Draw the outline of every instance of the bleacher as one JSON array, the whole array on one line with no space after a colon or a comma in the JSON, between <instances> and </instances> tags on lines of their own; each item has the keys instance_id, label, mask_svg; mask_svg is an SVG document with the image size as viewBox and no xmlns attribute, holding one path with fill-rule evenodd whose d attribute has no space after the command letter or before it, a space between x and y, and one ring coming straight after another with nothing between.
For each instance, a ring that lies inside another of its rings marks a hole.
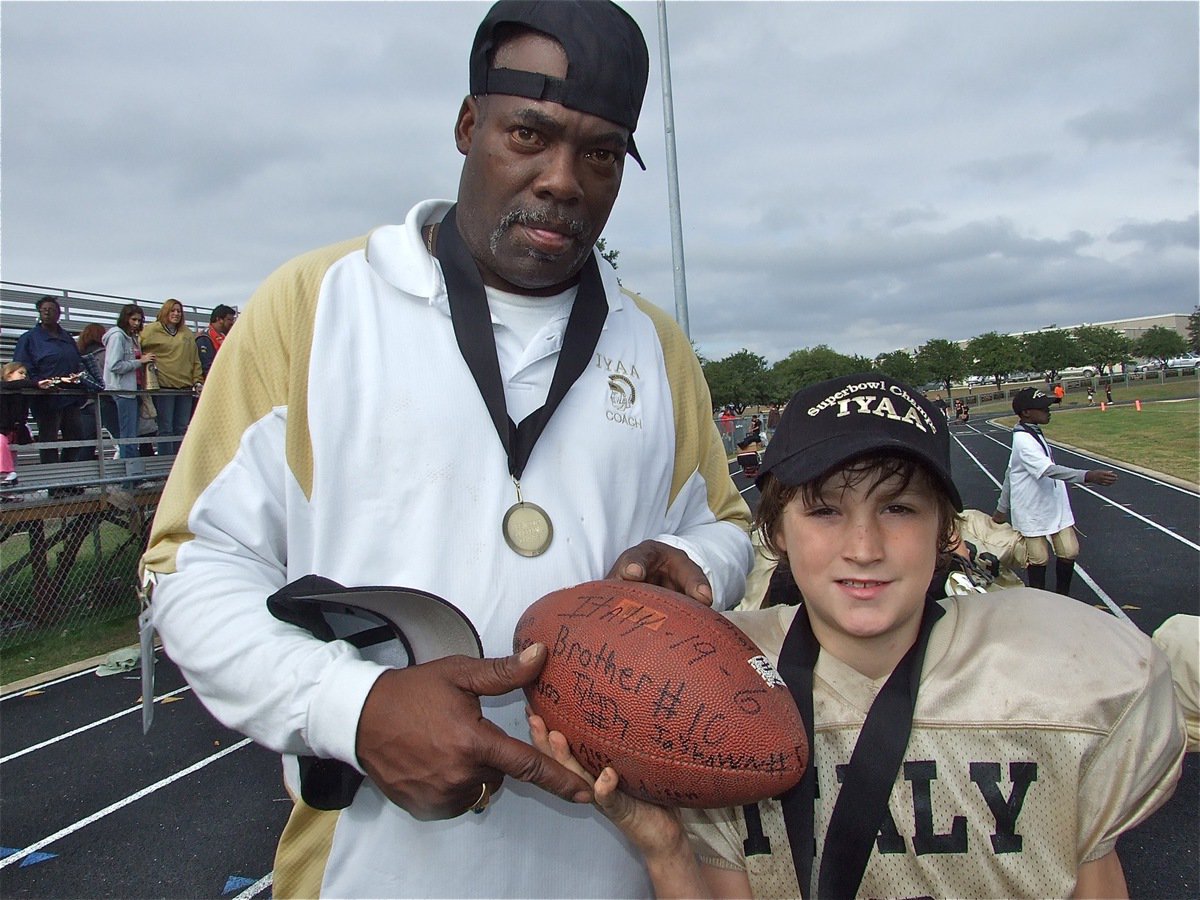
<instances>
[{"instance_id":1,"label":"bleacher","mask_svg":"<svg viewBox=\"0 0 1200 900\"><path fill-rule=\"evenodd\" d=\"M147 321L153 320L166 297L151 300L11 282L0 282L0 364L10 361L18 337L38 323L36 304L42 296L53 296L59 303L62 309L61 327L76 336L88 323L98 323L107 328L115 324L121 308L128 303L137 303L146 313ZM195 333L207 328L212 307L189 304L185 298L178 298L185 308L185 325Z\"/></svg>"},{"instance_id":2,"label":"bleacher","mask_svg":"<svg viewBox=\"0 0 1200 900\"><path fill-rule=\"evenodd\" d=\"M38 459L38 444L12 448L17 458L18 485L0 489L5 501L0 508L0 535L6 539L33 521L93 515L113 506L126 507L133 493L136 505L154 507L175 456L159 456L116 460L116 446L113 436L102 430L94 437L95 459L88 461L42 463ZM148 321L153 319L165 298L150 300L13 282L0 282L0 365L11 360L18 337L38 323L36 304L44 296L53 296L63 309L59 325L76 337L86 324L97 323L107 328L115 324L122 306L136 302L145 312ZM212 308L187 304L181 297L185 312L185 324L195 333L207 327ZM59 443L60 448L94 443L91 440ZM30 428L37 440L36 424L29 421Z\"/></svg>"},{"instance_id":3,"label":"bleacher","mask_svg":"<svg viewBox=\"0 0 1200 900\"><path fill-rule=\"evenodd\" d=\"M147 320L152 320L166 297L154 301L144 299L11 282L0 282L0 365L11 360L18 337L38 323L36 304L43 296L53 296L63 309L59 325L76 337L85 325L96 322L107 328L115 325L121 308L128 303L137 303L145 311ZM29 497L22 506L40 506L32 497L46 497L48 489L85 487L96 491L144 480L164 481L174 457L155 457L128 461L111 459L116 454L108 443L112 436L105 432L96 435L97 459L90 462L37 463L36 445L15 449L22 490L9 491ZM208 325L211 307L191 305L180 299L185 311L185 324L197 334ZM14 507L6 507L7 519L18 517ZM31 431L37 427L30 421Z\"/></svg>"}]
</instances>

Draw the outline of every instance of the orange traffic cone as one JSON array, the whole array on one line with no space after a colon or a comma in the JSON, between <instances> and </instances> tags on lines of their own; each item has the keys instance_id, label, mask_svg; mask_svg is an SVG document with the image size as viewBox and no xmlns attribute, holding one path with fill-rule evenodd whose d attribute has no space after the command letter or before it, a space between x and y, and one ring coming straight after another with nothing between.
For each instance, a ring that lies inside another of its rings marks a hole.
<instances>
[{"instance_id":1,"label":"orange traffic cone","mask_svg":"<svg viewBox=\"0 0 1200 900\"><path fill-rule=\"evenodd\" d=\"M1142 401L1139 399L1135 399L1135 407L1138 412L1142 411Z\"/></svg>"},{"instance_id":2,"label":"orange traffic cone","mask_svg":"<svg viewBox=\"0 0 1200 900\"><path fill-rule=\"evenodd\" d=\"M1107 405L1105 401L1101 401L1100 406L1101 411L1106 411L1107 409Z\"/></svg>"}]
</instances>

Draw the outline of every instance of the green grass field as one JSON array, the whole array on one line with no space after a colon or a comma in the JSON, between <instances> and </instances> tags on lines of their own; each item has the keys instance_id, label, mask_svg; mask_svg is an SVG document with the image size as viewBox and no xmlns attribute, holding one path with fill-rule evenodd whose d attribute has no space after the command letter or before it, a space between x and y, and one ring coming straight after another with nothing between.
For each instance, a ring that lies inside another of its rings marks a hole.
<instances>
[{"instance_id":1,"label":"green grass field","mask_svg":"<svg viewBox=\"0 0 1200 900\"><path fill-rule=\"evenodd\" d=\"M1113 386L1113 400L1115 405L1140 399L1144 401L1200 397L1200 380L1192 376L1172 378L1160 384L1156 380L1144 381L1132 381L1128 386L1118 379ZM1008 412L1011 408L1010 399L998 399L971 405L972 415ZM1087 408L1086 391L1072 390L1066 395L1062 409ZM955 389L954 397L971 396L964 389ZM1097 406L1104 397L1103 388L1096 393L1095 399ZM931 398L941 397L944 391L928 393ZM1039 383L1035 385L1031 386L1044 386Z\"/></svg>"},{"instance_id":2,"label":"green grass field","mask_svg":"<svg viewBox=\"0 0 1200 900\"><path fill-rule=\"evenodd\" d=\"M84 541L67 574L56 571L60 546L50 552L50 563L55 572L56 595L61 606L52 611L41 607L35 600L31 572L27 565L7 573L0 587L0 608L4 612L5 631L0 636L0 683L6 684L80 660L102 655L137 641L136 565L141 548L130 542L128 530L107 522L100 527L98 545L91 536ZM28 539L22 531L0 544L0 562L7 569L28 551ZM8 629L19 619L29 621L28 627Z\"/></svg>"},{"instance_id":3,"label":"green grass field","mask_svg":"<svg viewBox=\"0 0 1200 900\"><path fill-rule=\"evenodd\" d=\"M1103 412L1099 407L1053 410L1051 421L1043 430L1050 439L1178 477L1192 483L1200 483L1200 400L1192 398L1170 402L1144 402L1140 412L1133 406L1115 406ZM1016 420L1011 416L997 421L1011 426Z\"/></svg>"},{"instance_id":4,"label":"green grass field","mask_svg":"<svg viewBox=\"0 0 1200 900\"><path fill-rule=\"evenodd\" d=\"M137 616L136 612L120 614L104 621L78 623L45 633L36 639L19 647L6 650L0 663L0 683L8 684L76 662L107 654L111 651L138 643Z\"/></svg>"}]
</instances>

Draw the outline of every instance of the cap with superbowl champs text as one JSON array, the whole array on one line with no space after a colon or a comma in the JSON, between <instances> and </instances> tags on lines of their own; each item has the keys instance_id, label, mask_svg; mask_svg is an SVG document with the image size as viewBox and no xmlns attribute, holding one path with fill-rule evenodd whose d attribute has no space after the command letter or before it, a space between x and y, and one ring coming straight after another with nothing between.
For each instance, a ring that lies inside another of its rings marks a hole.
<instances>
[{"instance_id":1,"label":"cap with superbowl champs text","mask_svg":"<svg viewBox=\"0 0 1200 900\"><path fill-rule=\"evenodd\" d=\"M633 139L648 80L649 54L641 30L631 16L609 0L501 0L493 5L476 32L469 63L470 92L474 95L505 94L555 102L569 108L597 116L629 129L627 153L646 169ZM522 70L489 68L489 60L496 45L496 29L505 23L523 26L548 35L564 47L569 69L564 79Z\"/></svg>"},{"instance_id":2,"label":"cap with superbowl champs text","mask_svg":"<svg viewBox=\"0 0 1200 900\"><path fill-rule=\"evenodd\" d=\"M894 452L921 461L946 489L956 509L963 510L962 498L951 477L949 432L945 415L915 388L880 373L872 372L843 376L801 389L787 402L780 423L764 453L756 483L760 489L768 472L787 485L801 485L816 479L852 459L876 451Z\"/></svg>"}]
</instances>

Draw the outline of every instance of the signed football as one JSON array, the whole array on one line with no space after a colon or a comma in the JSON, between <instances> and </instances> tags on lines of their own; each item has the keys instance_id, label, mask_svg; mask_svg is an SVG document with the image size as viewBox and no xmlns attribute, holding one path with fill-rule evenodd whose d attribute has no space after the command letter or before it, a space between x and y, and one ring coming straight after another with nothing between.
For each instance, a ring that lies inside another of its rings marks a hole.
<instances>
[{"instance_id":1,"label":"signed football","mask_svg":"<svg viewBox=\"0 0 1200 900\"><path fill-rule=\"evenodd\" d=\"M743 805L782 793L800 781L809 757L803 722L786 685L757 646L724 616L676 592L640 583L604 579L553 592L533 603L519 620L514 635L515 651L539 641L548 647L548 658L538 680L525 689L530 705L552 730L563 732L579 762L594 775L610 764L619 774L624 792L661 805L702 808Z\"/></svg>"}]
</instances>

